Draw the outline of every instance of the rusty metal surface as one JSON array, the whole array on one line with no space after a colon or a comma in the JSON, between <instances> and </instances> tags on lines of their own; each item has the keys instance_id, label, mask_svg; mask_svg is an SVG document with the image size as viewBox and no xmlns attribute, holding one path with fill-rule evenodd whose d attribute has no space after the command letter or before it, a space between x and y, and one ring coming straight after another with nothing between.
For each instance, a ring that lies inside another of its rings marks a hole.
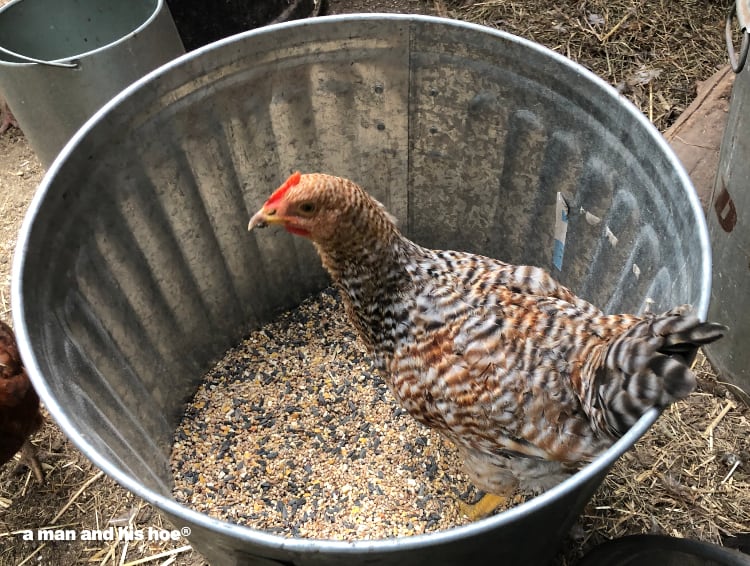
<instances>
[{"instance_id":1,"label":"rusty metal surface","mask_svg":"<svg viewBox=\"0 0 750 566\"><path fill-rule=\"evenodd\" d=\"M352 178L368 189L398 217L406 233L424 245L468 250L544 267L579 293L608 310L658 310L689 301L705 316L710 292L710 249L700 204L682 167L657 131L610 87L577 65L537 45L500 32L465 23L420 16L360 15L313 19L264 28L196 50L139 81L92 118L50 168L31 207L19 239L12 283L16 332L30 375L49 411L79 448L117 481L192 530L191 543L215 564L546 564L610 466L656 420L656 411L648 412L624 438L585 469L548 492L498 516L444 532L390 540L346 542L287 539L216 520L180 506L172 498L168 460L173 430L205 370L243 335L327 284L325 275L309 242L276 231L247 234L247 220L274 187L294 169L323 171Z\"/></svg>"}]
</instances>

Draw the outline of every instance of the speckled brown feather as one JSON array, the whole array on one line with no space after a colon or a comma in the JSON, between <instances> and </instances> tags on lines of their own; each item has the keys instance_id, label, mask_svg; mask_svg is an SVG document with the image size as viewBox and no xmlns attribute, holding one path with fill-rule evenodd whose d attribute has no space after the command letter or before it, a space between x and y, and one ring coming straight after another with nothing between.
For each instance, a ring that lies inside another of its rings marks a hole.
<instances>
[{"instance_id":1,"label":"speckled brown feather","mask_svg":"<svg viewBox=\"0 0 750 566\"><path fill-rule=\"evenodd\" d=\"M8 325L0 320L0 465L9 461L22 447L27 451L25 455L27 460L32 459L31 466L40 481L41 469L33 454L29 452L28 437L39 429L43 421L39 408L39 399L23 367L13 332Z\"/></svg>"},{"instance_id":2,"label":"speckled brown feather","mask_svg":"<svg viewBox=\"0 0 750 566\"><path fill-rule=\"evenodd\" d=\"M321 174L303 175L255 216L281 221L291 232L306 235L313 241L327 270L342 291L347 312L399 402L416 419L450 438L462 453L470 477L482 489L499 494L517 486L537 491L546 489L611 445L651 406L662 407L692 392L696 381L681 354L722 336L723 326L700 322L686 306L658 316L606 315L551 278L542 268L517 266L474 254L426 249L404 238L383 206L350 181Z\"/></svg>"}]
</instances>

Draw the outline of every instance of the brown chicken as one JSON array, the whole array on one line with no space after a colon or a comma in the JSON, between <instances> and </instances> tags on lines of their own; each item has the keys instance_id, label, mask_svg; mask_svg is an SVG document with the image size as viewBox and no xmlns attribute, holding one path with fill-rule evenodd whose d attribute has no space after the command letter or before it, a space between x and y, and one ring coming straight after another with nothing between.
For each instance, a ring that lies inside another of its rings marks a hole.
<instances>
[{"instance_id":1,"label":"brown chicken","mask_svg":"<svg viewBox=\"0 0 750 566\"><path fill-rule=\"evenodd\" d=\"M326 175L296 173L272 195L250 221L249 229L274 223L311 240L336 285L340 288L348 315L399 403L417 420L443 434L457 446L471 481L489 495L466 513L474 519L487 514L516 489L538 493L552 487L610 446L651 407L663 407L686 396L695 388L695 379L686 362L686 355L700 345L719 339L727 329L721 325L701 322L687 305L660 315L605 314L564 287L541 268L511 265L488 257L461 252L426 249L404 237L382 205L351 181Z\"/></svg>"},{"instance_id":2,"label":"brown chicken","mask_svg":"<svg viewBox=\"0 0 750 566\"><path fill-rule=\"evenodd\" d=\"M43 482L43 472L36 455L36 450L28 438L41 427L43 420L39 407L39 399L24 369L18 350L14 334L8 325L0 320L0 465L10 461L20 449L22 461L28 465L39 482Z\"/></svg>"}]
</instances>

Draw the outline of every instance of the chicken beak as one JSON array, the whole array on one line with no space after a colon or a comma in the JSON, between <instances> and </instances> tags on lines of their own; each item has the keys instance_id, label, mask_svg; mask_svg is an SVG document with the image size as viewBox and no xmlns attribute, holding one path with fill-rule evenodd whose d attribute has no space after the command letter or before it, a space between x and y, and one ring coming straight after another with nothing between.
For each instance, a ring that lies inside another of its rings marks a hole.
<instances>
[{"instance_id":1,"label":"chicken beak","mask_svg":"<svg viewBox=\"0 0 750 566\"><path fill-rule=\"evenodd\" d=\"M272 224L282 224L286 221L282 216L278 215L276 209L271 209L269 210L264 207L253 215L248 225L248 229L249 231L257 227L262 228Z\"/></svg>"}]
</instances>

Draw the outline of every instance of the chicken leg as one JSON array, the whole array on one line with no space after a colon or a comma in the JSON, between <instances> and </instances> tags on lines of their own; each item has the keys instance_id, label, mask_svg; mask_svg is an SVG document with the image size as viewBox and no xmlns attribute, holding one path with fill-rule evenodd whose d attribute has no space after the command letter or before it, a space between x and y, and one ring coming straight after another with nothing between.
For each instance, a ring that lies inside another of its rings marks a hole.
<instances>
[{"instance_id":1,"label":"chicken leg","mask_svg":"<svg viewBox=\"0 0 750 566\"><path fill-rule=\"evenodd\" d=\"M507 505L509 501L509 497L502 495L487 493L477 502L473 504L469 504L462 502L459 503L459 508L462 514L472 521L476 521L492 514L496 509L502 505Z\"/></svg>"},{"instance_id":2,"label":"chicken leg","mask_svg":"<svg viewBox=\"0 0 750 566\"><path fill-rule=\"evenodd\" d=\"M31 443L29 439L26 439L20 451L20 459L19 464L25 464L32 472L39 483L43 483L44 479L44 474L40 463L38 459L36 446Z\"/></svg>"},{"instance_id":3,"label":"chicken leg","mask_svg":"<svg viewBox=\"0 0 750 566\"><path fill-rule=\"evenodd\" d=\"M0 134L4 133L11 127L20 128L17 121L7 105L4 101L0 106Z\"/></svg>"}]
</instances>

